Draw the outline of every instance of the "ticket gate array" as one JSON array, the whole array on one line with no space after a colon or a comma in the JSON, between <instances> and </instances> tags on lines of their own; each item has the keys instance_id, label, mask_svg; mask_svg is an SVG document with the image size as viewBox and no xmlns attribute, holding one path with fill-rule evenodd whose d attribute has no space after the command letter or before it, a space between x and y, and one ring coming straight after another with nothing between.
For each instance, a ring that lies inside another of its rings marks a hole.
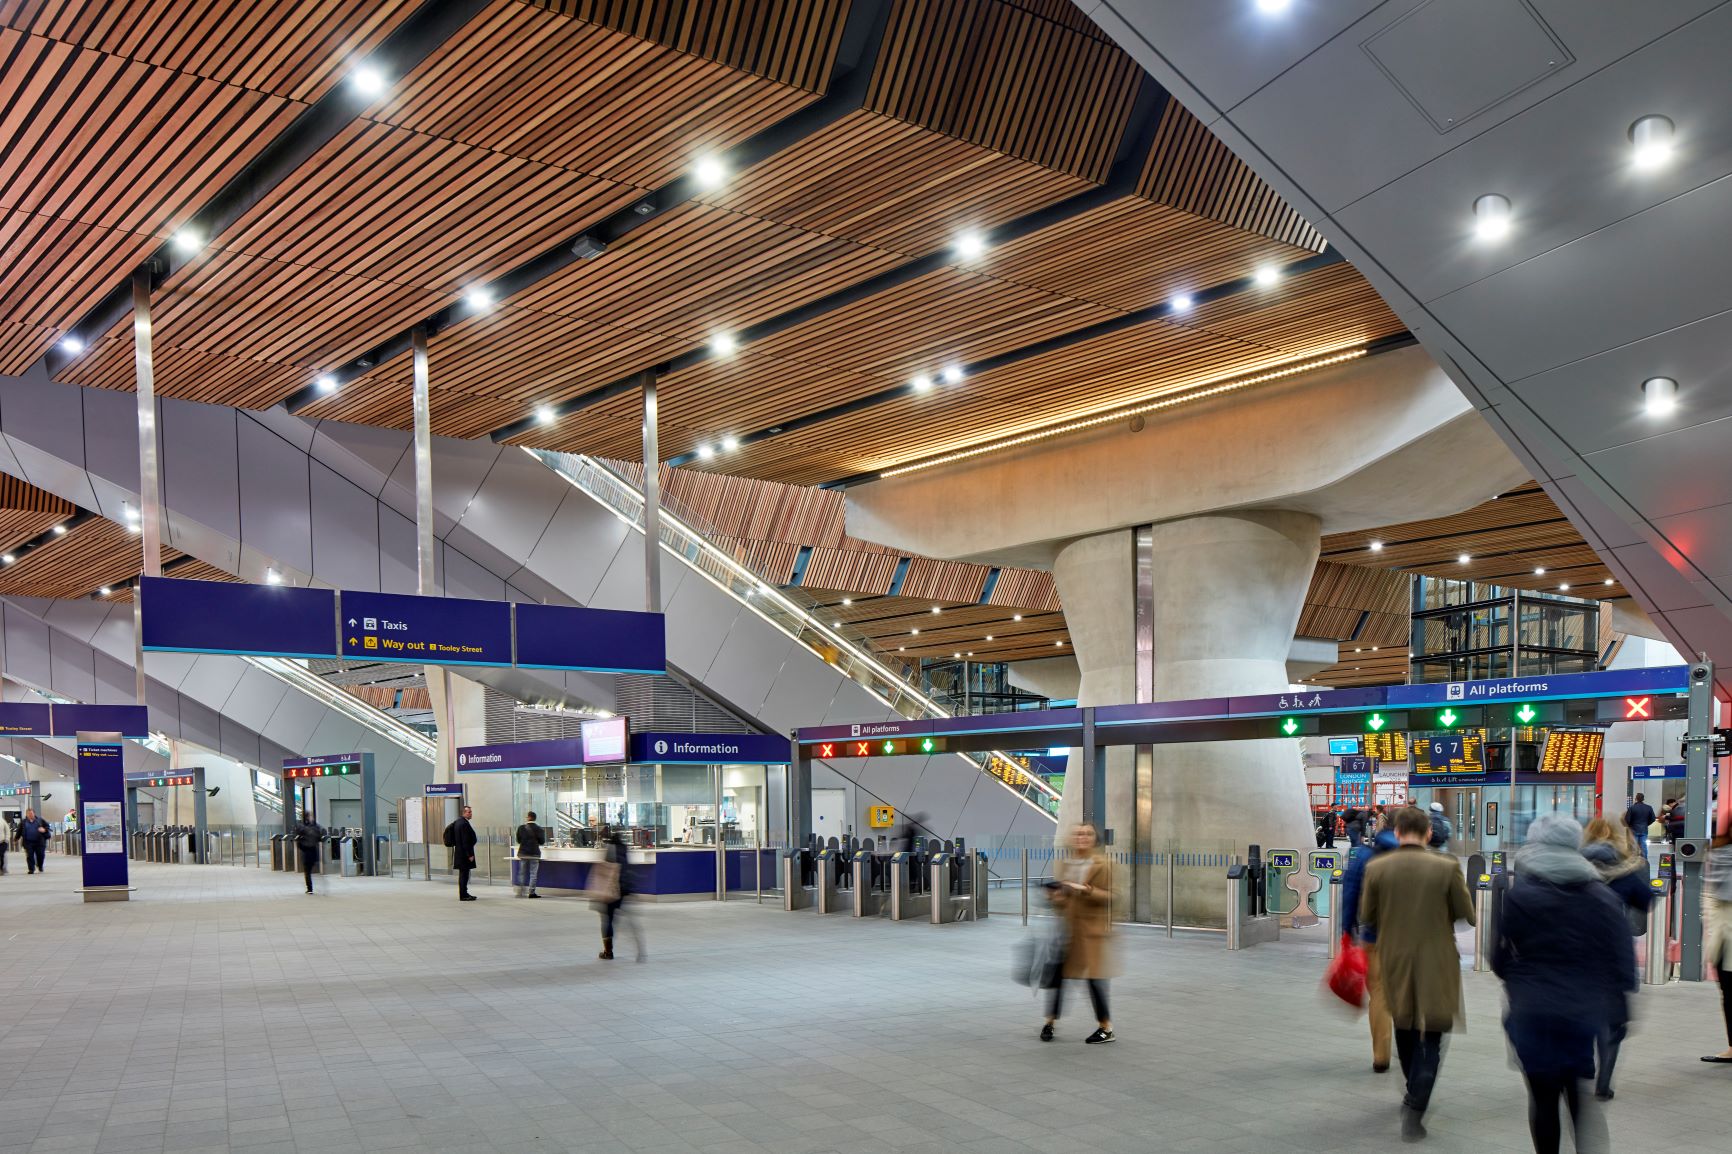
<instances>
[{"instance_id":1,"label":"ticket gate array","mask_svg":"<svg viewBox=\"0 0 1732 1154\"><path fill-rule=\"evenodd\" d=\"M148 830L133 831L130 836L130 852L133 860L164 863L196 862L200 860L197 845L199 830L193 826L159 826ZM208 862L216 859L217 834L207 834L204 860Z\"/></svg>"},{"instance_id":2,"label":"ticket gate array","mask_svg":"<svg viewBox=\"0 0 1732 1154\"><path fill-rule=\"evenodd\" d=\"M988 916L988 871L985 855L968 849L965 840L915 839L913 849L891 852L886 844L870 837L863 839L829 839L821 845L817 840L786 852L782 859L784 910L815 909L819 914L846 913L857 918L888 916L890 920L926 920L936 925Z\"/></svg>"},{"instance_id":3,"label":"ticket gate array","mask_svg":"<svg viewBox=\"0 0 1732 1154\"><path fill-rule=\"evenodd\" d=\"M361 876L365 871L364 842L359 829L351 827L328 830L321 844L317 873L331 872L346 876ZM290 834L278 833L270 837L270 869L274 871L299 872L301 868L299 843ZM379 836L380 852L384 850L386 838Z\"/></svg>"}]
</instances>

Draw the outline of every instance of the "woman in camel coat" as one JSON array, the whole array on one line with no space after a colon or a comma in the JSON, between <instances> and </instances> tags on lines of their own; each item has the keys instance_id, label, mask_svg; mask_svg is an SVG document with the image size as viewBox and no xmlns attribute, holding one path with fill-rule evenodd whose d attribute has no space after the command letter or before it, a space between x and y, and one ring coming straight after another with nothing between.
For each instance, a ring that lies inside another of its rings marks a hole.
<instances>
[{"instance_id":1,"label":"woman in camel coat","mask_svg":"<svg viewBox=\"0 0 1732 1154\"><path fill-rule=\"evenodd\" d=\"M1062 1009L1064 980L1086 981L1099 1028L1085 1040L1088 1045L1115 1041L1109 1012L1107 980L1113 972L1110 915L1111 869L1107 856L1097 847L1095 827L1084 823L1073 832L1073 856L1057 865L1053 882L1047 884L1051 903L1065 924L1067 937L1061 973L1051 989L1047 1018L1039 1037L1043 1041L1054 1040L1054 1027Z\"/></svg>"}]
</instances>

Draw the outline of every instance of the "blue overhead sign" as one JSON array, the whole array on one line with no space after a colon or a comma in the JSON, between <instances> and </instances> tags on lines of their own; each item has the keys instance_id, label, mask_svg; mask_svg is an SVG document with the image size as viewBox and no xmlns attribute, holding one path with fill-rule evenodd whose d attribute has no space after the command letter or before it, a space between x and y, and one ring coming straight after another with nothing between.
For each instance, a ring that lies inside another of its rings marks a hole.
<instances>
[{"instance_id":1,"label":"blue overhead sign","mask_svg":"<svg viewBox=\"0 0 1732 1154\"><path fill-rule=\"evenodd\" d=\"M1686 765L1681 764L1647 765L1633 765L1630 769L1630 776L1634 779L1682 779L1686 777Z\"/></svg>"},{"instance_id":2,"label":"blue overhead sign","mask_svg":"<svg viewBox=\"0 0 1732 1154\"><path fill-rule=\"evenodd\" d=\"M150 736L147 707L127 705L86 705L75 703L0 703L0 737L75 738L81 733L115 734L128 739L144 739Z\"/></svg>"},{"instance_id":3,"label":"blue overhead sign","mask_svg":"<svg viewBox=\"0 0 1732 1154\"><path fill-rule=\"evenodd\" d=\"M1475 704L1506 700L1534 700L1613 697L1645 693L1683 693L1688 691L1688 666L1668 666L1591 673L1548 675L1479 681L1433 683L1391 686L1386 689L1387 699L1381 703L1390 706L1460 703Z\"/></svg>"},{"instance_id":4,"label":"blue overhead sign","mask_svg":"<svg viewBox=\"0 0 1732 1154\"><path fill-rule=\"evenodd\" d=\"M424 785L424 796L462 796L465 786L459 782L450 783L428 783Z\"/></svg>"},{"instance_id":5,"label":"blue overhead sign","mask_svg":"<svg viewBox=\"0 0 1732 1154\"><path fill-rule=\"evenodd\" d=\"M51 735L50 705L46 703L9 703L0 703L0 736L45 737Z\"/></svg>"},{"instance_id":6,"label":"blue overhead sign","mask_svg":"<svg viewBox=\"0 0 1732 1154\"><path fill-rule=\"evenodd\" d=\"M519 771L574 768L585 765L581 738L572 737L471 747L460 747L457 751L457 769L463 773Z\"/></svg>"},{"instance_id":7,"label":"blue overhead sign","mask_svg":"<svg viewBox=\"0 0 1732 1154\"><path fill-rule=\"evenodd\" d=\"M791 760L790 743L785 736L741 734L669 733L633 733L630 742L632 762L643 764L718 764L784 764Z\"/></svg>"},{"instance_id":8,"label":"blue overhead sign","mask_svg":"<svg viewBox=\"0 0 1732 1154\"><path fill-rule=\"evenodd\" d=\"M450 665L511 666L512 660L510 603L467 599L346 591L342 596L342 654L345 658Z\"/></svg>"},{"instance_id":9,"label":"blue overhead sign","mask_svg":"<svg viewBox=\"0 0 1732 1154\"><path fill-rule=\"evenodd\" d=\"M141 579L139 606L143 648L147 651L166 651L308 658L336 658L336 591L324 589L146 577Z\"/></svg>"},{"instance_id":10,"label":"blue overhead sign","mask_svg":"<svg viewBox=\"0 0 1732 1154\"><path fill-rule=\"evenodd\" d=\"M665 618L661 614L526 603L516 604L516 662L521 668L577 669L604 672L665 674Z\"/></svg>"}]
</instances>

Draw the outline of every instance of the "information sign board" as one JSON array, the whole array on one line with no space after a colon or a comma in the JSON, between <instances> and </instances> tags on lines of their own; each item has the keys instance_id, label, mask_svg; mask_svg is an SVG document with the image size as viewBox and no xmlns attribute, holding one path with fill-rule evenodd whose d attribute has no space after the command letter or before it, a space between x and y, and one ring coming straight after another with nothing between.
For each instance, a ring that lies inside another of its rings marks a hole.
<instances>
[{"instance_id":1,"label":"information sign board","mask_svg":"<svg viewBox=\"0 0 1732 1154\"><path fill-rule=\"evenodd\" d=\"M456 665L508 666L512 664L511 613L509 603L453 598L345 591L342 598L342 656L350 658Z\"/></svg>"}]
</instances>

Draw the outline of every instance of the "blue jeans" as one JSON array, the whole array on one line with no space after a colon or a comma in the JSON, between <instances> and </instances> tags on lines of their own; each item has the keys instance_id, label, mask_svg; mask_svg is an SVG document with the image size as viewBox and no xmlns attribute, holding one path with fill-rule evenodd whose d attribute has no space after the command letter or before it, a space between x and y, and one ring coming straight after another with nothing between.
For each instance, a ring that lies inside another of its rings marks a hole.
<instances>
[{"instance_id":1,"label":"blue jeans","mask_svg":"<svg viewBox=\"0 0 1732 1154\"><path fill-rule=\"evenodd\" d=\"M1632 830L1632 834L1636 847L1643 858L1647 860L1648 854L1647 835L1645 831L1636 831Z\"/></svg>"},{"instance_id":2,"label":"blue jeans","mask_svg":"<svg viewBox=\"0 0 1732 1154\"><path fill-rule=\"evenodd\" d=\"M520 870L520 883L517 888L519 896L535 892L541 858L537 857L527 857L518 859Z\"/></svg>"}]
</instances>

